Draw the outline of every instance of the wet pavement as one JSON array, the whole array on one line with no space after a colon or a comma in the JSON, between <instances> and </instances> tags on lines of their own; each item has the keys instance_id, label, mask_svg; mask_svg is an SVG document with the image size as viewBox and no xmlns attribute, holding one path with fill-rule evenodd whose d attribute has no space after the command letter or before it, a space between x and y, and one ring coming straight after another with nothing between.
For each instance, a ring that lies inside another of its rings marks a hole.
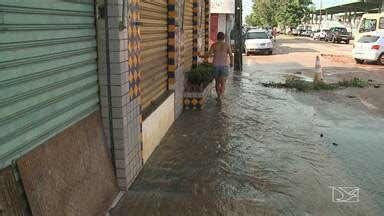
<instances>
[{"instance_id":1,"label":"wet pavement","mask_svg":"<svg viewBox=\"0 0 384 216\"><path fill-rule=\"evenodd\" d=\"M214 100L214 94L203 111L187 111L177 120L162 142L149 159L141 173L123 199L112 212L113 216L128 215L140 216L145 215L223 215L227 216L242 215L349 215L384 215L384 131L384 115L370 112L362 106L358 106L359 101L338 100L338 93L329 92L311 93L302 93L280 89L265 88L259 82L281 80L285 74L300 70L309 70L314 63L303 60L309 54L298 50L296 55L291 51L286 55L294 54L291 58L280 59L284 53L273 56L253 56L245 58L244 73L232 73L228 80L228 86L225 98L219 103ZM332 203L332 186L360 187L359 203ZM290 44L279 44L288 48ZM308 53L315 56L315 51Z\"/></svg>"}]
</instances>

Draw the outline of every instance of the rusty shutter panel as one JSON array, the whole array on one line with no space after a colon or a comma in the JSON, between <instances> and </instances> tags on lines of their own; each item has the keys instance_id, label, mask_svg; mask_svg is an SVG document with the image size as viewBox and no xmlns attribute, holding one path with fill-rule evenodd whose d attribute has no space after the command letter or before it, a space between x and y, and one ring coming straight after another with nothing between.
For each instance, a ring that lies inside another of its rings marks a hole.
<instances>
[{"instance_id":1,"label":"rusty shutter panel","mask_svg":"<svg viewBox=\"0 0 384 216\"><path fill-rule=\"evenodd\" d=\"M206 14L206 9L205 11L206 4L205 0L201 0L201 5L199 10L201 11L200 21L199 26L199 35L200 41L198 49L199 49L199 52L204 53L205 30Z\"/></svg>"},{"instance_id":2,"label":"rusty shutter panel","mask_svg":"<svg viewBox=\"0 0 384 216\"><path fill-rule=\"evenodd\" d=\"M140 9L142 25L141 28L141 77L142 99L142 104L144 110L152 104L150 103L157 99L166 92L167 88L167 0L144 0L140 2Z\"/></svg>"},{"instance_id":3,"label":"rusty shutter panel","mask_svg":"<svg viewBox=\"0 0 384 216\"><path fill-rule=\"evenodd\" d=\"M183 65L184 71L189 71L192 67L193 46L193 0L186 0L185 2L184 23L184 46L183 61Z\"/></svg>"}]
</instances>

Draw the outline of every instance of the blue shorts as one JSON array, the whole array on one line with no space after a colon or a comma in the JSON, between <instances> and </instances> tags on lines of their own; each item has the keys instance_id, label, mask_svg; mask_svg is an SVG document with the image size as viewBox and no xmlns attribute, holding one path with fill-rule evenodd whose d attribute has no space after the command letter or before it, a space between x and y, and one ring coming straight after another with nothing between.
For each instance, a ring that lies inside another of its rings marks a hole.
<instances>
[{"instance_id":1,"label":"blue shorts","mask_svg":"<svg viewBox=\"0 0 384 216\"><path fill-rule=\"evenodd\" d=\"M229 70L228 66L214 66L214 74L213 74L215 78L222 77L220 76L227 77L229 74Z\"/></svg>"}]
</instances>

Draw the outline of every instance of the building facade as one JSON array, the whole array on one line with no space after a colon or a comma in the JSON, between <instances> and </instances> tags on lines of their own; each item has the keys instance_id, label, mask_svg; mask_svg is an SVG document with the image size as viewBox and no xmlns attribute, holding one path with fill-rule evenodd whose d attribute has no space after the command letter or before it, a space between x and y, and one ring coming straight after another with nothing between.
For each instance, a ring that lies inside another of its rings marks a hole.
<instances>
[{"instance_id":1,"label":"building facade","mask_svg":"<svg viewBox=\"0 0 384 216\"><path fill-rule=\"evenodd\" d=\"M106 211L119 190L127 190L167 131L183 110L184 73L199 63L198 52L208 50L208 2L204 0L64 0L2 0L0 4L0 98L0 195L6 199L0 199L0 212L10 215L21 215L29 211L34 215L94 215Z\"/></svg>"}]
</instances>

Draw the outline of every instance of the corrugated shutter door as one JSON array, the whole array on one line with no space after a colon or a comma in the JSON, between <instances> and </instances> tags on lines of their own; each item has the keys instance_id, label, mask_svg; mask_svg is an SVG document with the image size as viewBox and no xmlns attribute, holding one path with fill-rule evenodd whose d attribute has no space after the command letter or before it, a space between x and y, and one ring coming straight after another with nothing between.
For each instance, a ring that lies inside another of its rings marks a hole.
<instances>
[{"instance_id":1,"label":"corrugated shutter door","mask_svg":"<svg viewBox=\"0 0 384 216\"><path fill-rule=\"evenodd\" d=\"M1 0L0 5L0 163L0 167L7 165L12 160L35 147L98 109L98 100L96 39L93 0L69 0L63 1L53 0L49 1L37 0Z\"/></svg>"},{"instance_id":2,"label":"corrugated shutter door","mask_svg":"<svg viewBox=\"0 0 384 216\"><path fill-rule=\"evenodd\" d=\"M193 0L186 0L185 2L184 23L184 52L183 65L184 71L189 71L192 67L193 46Z\"/></svg>"},{"instance_id":3,"label":"corrugated shutter door","mask_svg":"<svg viewBox=\"0 0 384 216\"><path fill-rule=\"evenodd\" d=\"M140 9L142 25L141 28L141 73L142 105L144 109L151 105L151 102L157 99L166 92L167 88L167 0L144 0L140 2Z\"/></svg>"},{"instance_id":4,"label":"corrugated shutter door","mask_svg":"<svg viewBox=\"0 0 384 216\"><path fill-rule=\"evenodd\" d=\"M204 52L204 48L205 30L205 0L200 0L199 11L200 16L199 17L198 38L199 36L198 43L198 49L199 53L203 53Z\"/></svg>"}]
</instances>

